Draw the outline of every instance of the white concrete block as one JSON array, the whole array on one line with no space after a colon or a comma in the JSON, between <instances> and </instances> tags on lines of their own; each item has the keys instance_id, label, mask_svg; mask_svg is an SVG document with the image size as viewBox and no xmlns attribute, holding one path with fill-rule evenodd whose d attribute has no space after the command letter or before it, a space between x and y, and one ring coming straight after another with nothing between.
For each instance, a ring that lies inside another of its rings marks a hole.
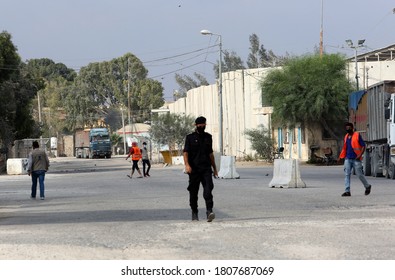
<instances>
[{"instance_id":1,"label":"white concrete block","mask_svg":"<svg viewBox=\"0 0 395 280\"><path fill-rule=\"evenodd\" d=\"M235 157L233 156L221 156L220 171L219 169L218 176L219 178L228 179L239 179L240 177L241 176L237 173L235 165Z\"/></svg>"},{"instance_id":2,"label":"white concrete block","mask_svg":"<svg viewBox=\"0 0 395 280\"><path fill-rule=\"evenodd\" d=\"M296 159L275 159L274 162L273 178L269 184L269 187L274 188L274 187L287 188L305 188L306 185L301 178L300 174L299 163Z\"/></svg>"},{"instance_id":3,"label":"white concrete block","mask_svg":"<svg viewBox=\"0 0 395 280\"><path fill-rule=\"evenodd\" d=\"M26 158L12 158L7 160L7 174L12 175L18 175L27 174L28 163L28 159Z\"/></svg>"},{"instance_id":4,"label":"white concrete block","mask_svg":"<svg viewBox=\"0 0 395 280\"><path fill-rule=\"evenodd\" d=\"M184 165L184 161L183 156L173 156L172 159L172 165Z\"/></svg>"}]
</instances>

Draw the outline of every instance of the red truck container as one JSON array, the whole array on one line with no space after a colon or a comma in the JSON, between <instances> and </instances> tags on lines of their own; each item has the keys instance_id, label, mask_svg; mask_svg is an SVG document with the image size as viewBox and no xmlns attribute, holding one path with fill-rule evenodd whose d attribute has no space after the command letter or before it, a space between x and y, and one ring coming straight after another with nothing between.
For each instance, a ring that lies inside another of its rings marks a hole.
<instances>
[{"instance_id":1,"label":"red truck container","mask_svg":"<svg viewBox=\"0 0 395 280\"><path fill-rule=\"evenodd\" d=\"M89 158L90 139L89 134L89 130L81 130L75 132L75 136L74 138L75 142L74 144L75 150L75 156L78 158Z\"/></svg>"}]
</instances>

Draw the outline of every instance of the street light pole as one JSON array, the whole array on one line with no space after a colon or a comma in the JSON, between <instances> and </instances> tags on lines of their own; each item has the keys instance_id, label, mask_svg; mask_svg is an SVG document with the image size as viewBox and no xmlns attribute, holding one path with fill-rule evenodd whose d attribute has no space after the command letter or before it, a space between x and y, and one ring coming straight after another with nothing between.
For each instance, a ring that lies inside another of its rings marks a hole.
<instances>
[{"instance_id":1,"label":"street light pole","mask_svg":"<svg viewBox=\"0 0 395 280\"><path fill-rule=\"evenodd\" d=\"M364 46L363 44L365 41L364 39L360 40L358 40L358 44L356 45L353 44L352 40L348 39L346 42L350 48L354 49L355 53L355 75L357 90L359 90L359 83L358 66L357 53L357 49Z\"/></svg>"},{"instance_id":2,"label":"street light pole","mask_svg":"<svg viewBox=\"0 0 395 280\"><path fill-rule=\"evenodd\" d=\"M223 117L222 86L222 36L219 34L215 34L208 30L201 30L201 34L204 35L213 35L218 36L219 40L219 64L218 71L219 79L218 92L219 112L219 142L219 150L221 157L223 154Z\"/></svg>"},{"instance_id":3,"label":"street light pole","mask_svg":"<svg viewBox=\"0 0 395 280\"><path fill-rule=\"evenodd\" d=\"M358 68L357 50L356 46L355 48L354 46L355 54L355 75L357 90L359 90L359 83Z\"/></svg>"},{"instance_id":4,"label":"street light pole","mask_svg":"<svg viewBox=\"0 0 395 280\"><path fill-rule=\"evenodd\" d=\"M129 66L130 64L130 60L128 57L127 66L127 73L128 77L127 86L127 90L128 106L128 124L131 125L131 110L130 89L130 70Z\"/></svg>"},{"instance_id":5,"label":"street light pole","mask_svg":"<svg viewBox=\"0 0 395 280\"><path fill-rule=\"evenodd\" d=\"M121 112L122 121L123 133L123 143L124 151L124 155L126 155L126 137L125 124L124 113L123 111L124 109L122 104L120 108Z\"/></svg>"}]
</instances>

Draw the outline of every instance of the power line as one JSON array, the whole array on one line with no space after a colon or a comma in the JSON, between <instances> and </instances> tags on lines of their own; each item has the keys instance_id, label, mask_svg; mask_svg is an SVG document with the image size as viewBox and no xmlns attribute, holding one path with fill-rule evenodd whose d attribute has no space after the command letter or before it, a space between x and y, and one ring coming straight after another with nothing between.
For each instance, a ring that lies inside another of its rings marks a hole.
<instances>
[{"instance_id":1,"label":"power line","mask_svg":"<svg viewBox=\"0 0 395 280\"><path fill-rule=\"evenodd\" d=\"M203 48L189 52L176 55L168 57L161 58L149 61L143 62L144 63L158 62L159 61L167 60L183 56L195 53L202 51L204 51L217 46L218 45L213 45L206 48Z\"/></svg>"},{"instance_id":2,"label":"power line","mask_svg":"<svg viewBox=\"0 0 395 280\"><path fill-rule=\"evenodd\" d=\"M182 65L182 62L188 61L198 57L207 54L205 53L202 53L198 54L194 56L180 61L176 61L166 64L148 65L151 67L164 66L168 66L176 64L178 64ZM213 52L215 51L211 52L209 53L215 53Z\"/></svg>"},{"instance_id":3,"label":"power line","mask_svg":"<svg viewBox=\"0 0 395 280\"><path fill-rule=\"evenodd\" d=\"M209 44L207 47L194 50L187 52L182 52L184 53L174 55L146 61L142 61L143 64L150 68L155 67L159 67L163 66L164 67L174 65L178 65L183 66L174 70L159 74L154 76L148 77L149 78L154 79L165 76L182 71L186 69L192 68L197 65L207 62L214 64L206 60L208 55L215 52L215 50L210 50L218 46L218 44L212 45ZM184 66L184 62L192 60L201 56L205 55L204 60L199 61L195 63ZM17 70L22 68L17 66L15 68L11 68L4 65L1 69L8 70ZM78 73L80 69L87 66L83 66L79 67L66 67L72 69ZM193 54L197 54L182 60L174 61L175 59L190 55ZM161 62L165 62L173 59L173 62L169 63L162 64ZM198 70L194 70L197 72L202 72ZM156 62L159 64L152 64ZM90 62L89 64L95 62Z\"/></svg>"},{"instance_id":4,"label":"power line","mask_svg":"<svg viewBox=\"0 0 395 280\"><path fill-rule=\"evenodd\" d=\"M198 62L194 64L181 68L180 68L176 70L161 74L162 75L158 75L150 77L152 79L153 79L167 75L178 72L179 71L187 69L200 64L205 63L205 61L201 61L199 62Z\"/></svg>"}]
</instances>

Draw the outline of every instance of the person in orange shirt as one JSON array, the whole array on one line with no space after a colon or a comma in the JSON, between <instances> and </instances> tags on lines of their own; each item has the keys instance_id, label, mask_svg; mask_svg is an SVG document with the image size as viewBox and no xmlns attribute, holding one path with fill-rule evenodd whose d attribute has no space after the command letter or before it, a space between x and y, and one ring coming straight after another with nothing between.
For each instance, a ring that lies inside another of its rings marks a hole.
<instances>
[{"instance_id":1,"label":"person in orange shirt","mask_svg":"<svg viewBox=\"0 0 395 280\"><path fill-rule=\"evenodd\" d=\"M350 187L350 182L351 172L354 167L357 176L363 184L365 188L365 195L369 195L371 191L371 185L367 181L363 173L363 167L361 162L366 146L364 141L359 133L354 131L353 123L346 123L345 128L347 133L344 138L343 148L339 156L338 162L339 161L344 158L345 186L345 191L341 196L346 197L351 196Z\"/></svg>"},{"instance_id":2,"label":"person in orange shirt","mask_svg":"<svg viewBox=\"0 0 395 280\"><path fill-rule=\"evenodd\" d=\"M137 142L132 142L132 146L129 151L129 153L125 160L127 160L131 155L133 164L132 165L131 174L126 176L130 177L128 178L132 178L135 171L136 169L140 176L137 178L141 178L143 177L140 170L138 166L138 163L139 161L142 157L141 149L137 146Z\"/></svg>"}]
</instances>

